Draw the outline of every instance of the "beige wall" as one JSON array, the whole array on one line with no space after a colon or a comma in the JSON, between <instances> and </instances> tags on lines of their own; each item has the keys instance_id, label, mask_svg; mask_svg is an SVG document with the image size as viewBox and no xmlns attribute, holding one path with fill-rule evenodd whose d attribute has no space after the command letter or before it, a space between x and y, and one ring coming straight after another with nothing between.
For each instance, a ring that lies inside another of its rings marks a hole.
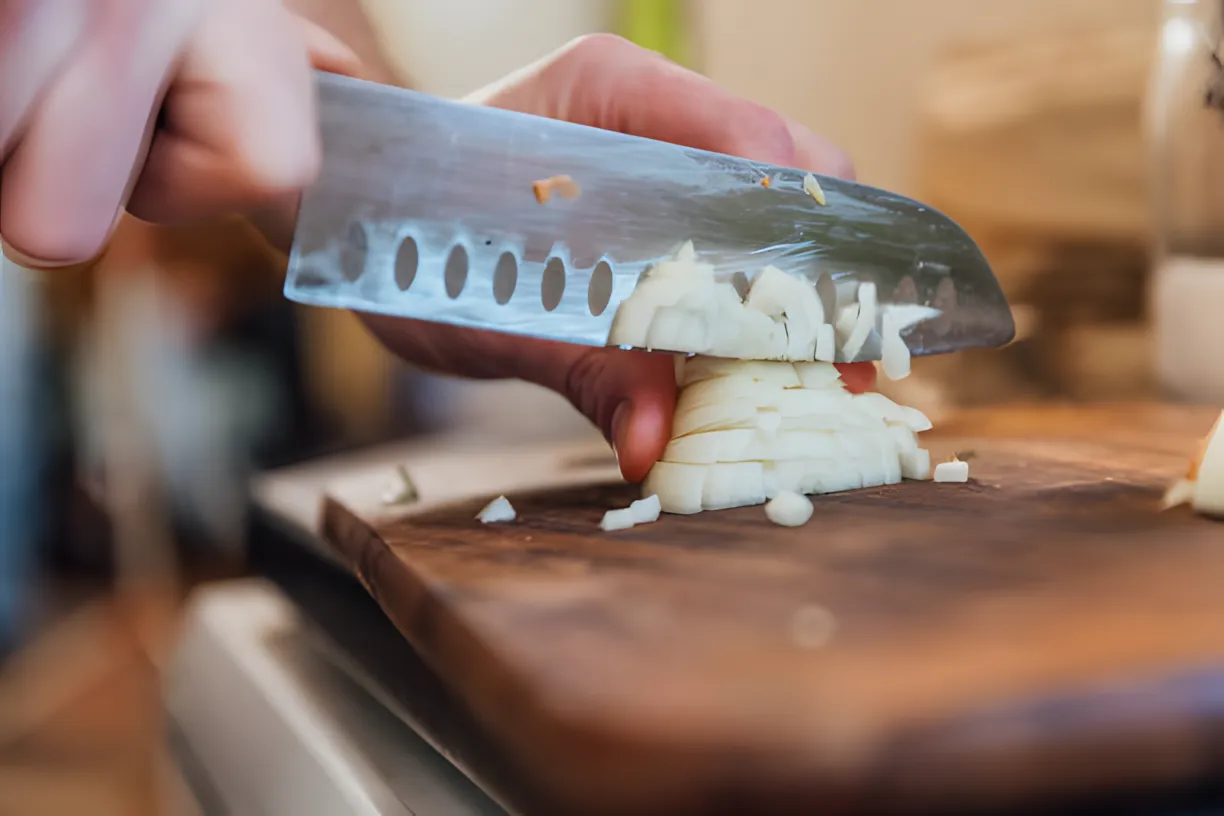
<instances>
[{"instance_id":1,"label":"beige wall","mask_svg":"<svg viewBox=\"0 0 1224 816\"><path fill-rule=\"evenodd\" d=\"M940 51L954 44L1069 26L1090 27L1105 20L1156 21L1160 0L751 0L693 0L703 70L715 79L748 96L778 108L838 141L855 159L862 181L911 193L912 120L913 100L924 71Z\"/></svg>"},{"instance_id":2,"label":"beige wall","mask_svg":"<svg viewBox=\"0 0 1224 816\"><path fill-rule=\"evenodd\" d=\"M449 98L465 95L554 50L577 35L607 29L613 6L612 0L361 0L383 43L384 50L401 75L411 76L417 88Z\"/></svg>"}]
</instances>

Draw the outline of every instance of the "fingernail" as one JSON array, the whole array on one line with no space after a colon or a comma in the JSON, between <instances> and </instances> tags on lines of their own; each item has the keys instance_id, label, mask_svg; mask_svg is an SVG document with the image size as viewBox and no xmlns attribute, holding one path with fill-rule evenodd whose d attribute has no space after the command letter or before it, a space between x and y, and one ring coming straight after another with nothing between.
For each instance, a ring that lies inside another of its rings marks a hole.
<instances>
[{"instance_id":1,"label":"fingernail","mask_svg":"<svg viewBox=\"0 0 1224 816\"><path fill-rule=\"evenodd\" d=\"M620 403L614 412L611 425L611 442L613 451L619 462L620 450L627 441L632 411L631 402L625 401Z\"/></svg>"},{"instance_id":2,"label":"fingernail","mask_svg":"<svg viewBox=\"0 0 1224 816\"><path fill-rule=\"evenodd\" d=\"M16 249L7 243L0 241L0 251L8 261L18 266L31 271L57 269L66 269L74 267L88 265L88 261L83 262L67 260L63 261L48 261L34 258Z\"/></svg>"}]
</instances>

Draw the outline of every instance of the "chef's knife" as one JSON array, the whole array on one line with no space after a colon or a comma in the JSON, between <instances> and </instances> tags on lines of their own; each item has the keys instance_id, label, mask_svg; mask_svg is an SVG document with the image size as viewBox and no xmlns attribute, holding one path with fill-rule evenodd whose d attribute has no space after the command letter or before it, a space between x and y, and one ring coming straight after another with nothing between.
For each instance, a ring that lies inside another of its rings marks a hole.
<instances>
[{"instance_id":1,"label":"chef's knife","mask_svg":"<svg viewBox=\"0 0 1224 816\"><path fill-rule=\"evenodd\" d=\"M813 281L832 319L833 302L853 302L859 282L875 282L880 305L909 304L932 307L915 313L928 317L903 335L913 355L1004 345L1015 333L1010 308L988 264L971 238L955 222L919 202L864 185L817 176L827 202L822 206L803 187L805 172L529 115L450 101L417 92L321 73L318 88L324 159L321 176L301 205L284 293L300 303L405 317L590 345L606 345L617 306L633 291L644 271L689 239L722 278L753 272L768 264ZM869 343L854 359L878 359L879 343ZM538 182L563 178L548 198Z\"/></svg>"}]
</instances>

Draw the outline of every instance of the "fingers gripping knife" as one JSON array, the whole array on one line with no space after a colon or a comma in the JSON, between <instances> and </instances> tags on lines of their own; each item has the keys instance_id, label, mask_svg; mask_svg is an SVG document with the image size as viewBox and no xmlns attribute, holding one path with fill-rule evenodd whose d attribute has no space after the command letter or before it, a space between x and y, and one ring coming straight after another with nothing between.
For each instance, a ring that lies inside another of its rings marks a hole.
<instances>
[{"instance_id":1,"label":"fingers gripping knife","mask_svg":"<svg viewBox=\"0 0 1224 816\"><path fill-rule=\"evenodd\" d=\"M837 306L853 300L860 284L874 282L880 306L918 305L921 318L903 336L913 355L1006 344L1015 332L1010 310L990 267L970 237L956 223L918 202L863 185L820 177L824 206L804 189L804 172L543 118L449 101L396 88L321 73L319 95L324 158L321 178L303 197L285 289L286 296L300 303L391 315L596 346L607 345L618 306L634 292L645 272L689 239L720 280L774 266L815 286L831 323ZM867 343L849 360L839 351L838 362L879 359L879 343Z\"/></svg>"}]
</instances>

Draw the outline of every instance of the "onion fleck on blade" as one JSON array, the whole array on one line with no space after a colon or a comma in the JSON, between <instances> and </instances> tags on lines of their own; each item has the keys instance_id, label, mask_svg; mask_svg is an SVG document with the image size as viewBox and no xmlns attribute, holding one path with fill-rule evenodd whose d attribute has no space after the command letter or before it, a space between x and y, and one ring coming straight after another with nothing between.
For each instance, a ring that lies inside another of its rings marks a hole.
<instances>
[{"instance_id":1,"label":"onion fleck on blade","mask_svg":"<svg viewBox=\"0 0 1224 816\"><path fill-rule=\"evenodd\" d=\"M551 200L552 194L551 185L544 179L533 182L532 188L534 196L539 204L544 204Z\"/></svg>"},{"instance_id":2,"label":"onion fleck on blade","mask_svg":"<svg viewBox=\"0 0 1224 816\"><path fill-rule=\"evenodd\" d=\"M1194 511L1202 515L1215 518L1224 518L1224 435L1221 430L1224 419L1223 411L1201 443L1195 458L1188 465L1186 475L1172 484L1163 496L1163 508L1168 509L1184 504L1190 504Z\"/></svg>"},{"instance_id":3,"label":"onion fleck on blade","mask_svg":"<svg viewBox=\"0 0 1224 816\"><path fill-rule=\"evenodd\" d=\"M813 515L814 510L811 500L800 494L784 490L765 504L765 513L768 519L775 524L788 527L800 527L807 523Z\"/></svg>"},{"instance_id":4,"label":"onion fleck on blade","mask_svg":"<svg viewBox=\"0 0 1224 816\"><path fill-rule=\"evenodd\" d=\"M517 516L516 511L505 496L499 496L484 507L476 517L480 521L485 524L510 522L515 520Z\"/></svg>"},{"instance_id":5,"label":"onion fleck on blade","mask_svg":"<svg viewBox=\"0 0 1224 816\"><path fill-rule=\"evenodd\" d=\"M571 176L565 175L558 175L535 181L532 186L534 196L539 204L544 204L551 200L554 191L560 194L563 198L571 200L577 198L581 193L581 189Z\"/></svg>"},{"instance_id":6,"label":"onion fleck on blade","mask_svg":"<svg viewBox=\"0 0 1224 816\"><path fill-rule=\"evenodd\" d=\"M827 200L824 192L813 174L807 173L803 180L803 190L819 204L823 206L827 204Z\"/></svg>"}]
</instances>

